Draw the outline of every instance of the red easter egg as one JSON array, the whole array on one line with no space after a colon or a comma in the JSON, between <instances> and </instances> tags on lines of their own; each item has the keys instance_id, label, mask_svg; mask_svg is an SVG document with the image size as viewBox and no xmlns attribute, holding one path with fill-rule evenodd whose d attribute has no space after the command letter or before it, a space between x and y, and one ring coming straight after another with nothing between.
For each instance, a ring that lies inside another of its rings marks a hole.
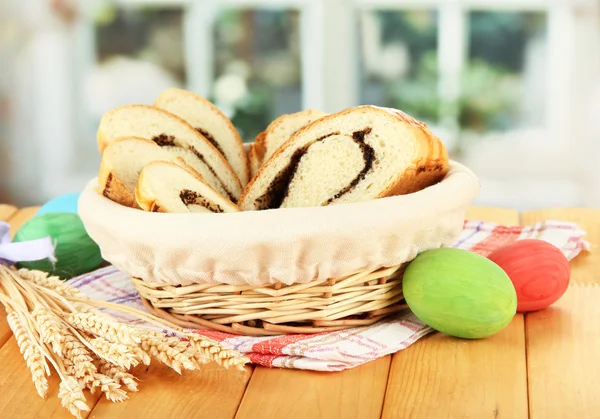
<instances>
[{"instance_id":1,"label":"red easter egg","mask_svg":"<svg viewBox=\"0 0 600 419\"><path fill-rule=\"evenodd\" d=\"M517 312L528 312L546 308L558 300L566 292L570 279L570 268L569 261L557 247L543 240L529 239L523 239L498 249L487 256L505 271L512 281L517 293Z\"/></svg>"}]
</instances>

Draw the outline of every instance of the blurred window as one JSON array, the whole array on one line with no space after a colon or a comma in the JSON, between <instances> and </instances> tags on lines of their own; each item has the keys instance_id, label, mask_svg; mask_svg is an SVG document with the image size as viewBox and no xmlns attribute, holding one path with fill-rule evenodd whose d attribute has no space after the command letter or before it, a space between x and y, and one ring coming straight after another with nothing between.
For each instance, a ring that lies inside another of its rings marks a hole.
<instances>
[{"instance_id":1,"label":"blurred window","mask_svg":"<svg viewBox=\"0 0 600 419\"><path fill-rule=\"evenodd\" d=\"M171 87L185 87L187 76L183 46L184 42L182 24L185 10L180 7L136 6L127 7L111 4L107 4L94 14L89 33L90 45L84 45L78 58L82 67L82 90L80 96L85 105L80 109L81 137L87 140L75 142L76 155L98 156L95 139L97 127L103 114L112 108L126 104L138 103L151 105L162 90ZM76 170L84 170L89 163L89 159L76 159Z\"/></svg>"},{"instance_id":2,"label":"blurred window","mask_svg":"<svg viewBox=\"0 0 600 419\"><path fill-rule=\"evenodd\" d=\"M398 11L390 10L366 10L359 13L360 37L360 103L365 104L373 104L400 109L417 118L433 124L437 122L439 109L437 55L438 24L436 11L430 10Z\"/></svg>"},{"instance_id":3,"label":"blurred window","mask_svg":"<svg viewBox=\"0 0 600 419\"><path fill-rule=\"evenodd\" d=\"M363 103L398 108L427 123L447 146L452 158L462 161L485 179L511 174L517 184L533 175L569 173L578 165L565 158L576 142L583 148L581 116L587 109L584 88L592 82L596 24L591 0L447 0L131 0L99 1L75 0L73 13L64 19L46 11L22 13L31 28L28 36L19 35L8 25L9 47L1 52L15 52L32 74L12 69L21 81L13 83L0 79L0 122L6 121L12 111L10 127L0 127L0 135L19 131L30 142L16 143L20 155L34 145L53 158L36 160L44 194L50 195L80 187L96 173L100 157L96 143L96 129L104 112L130 102L151 104L162 90L174 86L194 90L212 100L233 122L245 142L250 142L276 117L311 107L333 112ZM20 95L18 101L7 103L8 87ZM26 97L36 104L29 107Z\"/></svg>"},{"instance_id":4,"label":"blurred window","mask_svg":"<svg viewBox=\"0 0 600 419\"><path fill-rule=\"evenodd\" d=\"M547 99L545 94L547 61L546 56L546 14L542 12L503 12L473 11L468 14L468 52L461 82L460 111L460 124L463 129L480 132L491 131L502 131L527 128L540 128L544 125Z\"/></svg>"},{"instance_id":5,"label":"blurred window","mask_svg":"<svg viewBox=\"0 0 600 419\"><path fill-rule=\"evenodd\" d=\"M96 54L98 63L103 64L122 57L138 59L155 65L182 85L186 83L186 76L183 49L182 21L184 12L182 8L140 7L115 7L106 10L96 16L95 25Z\"/></svg>"},{"instance_id":6,"label":"blurred window","mask_svg":"<svg viewBox=\"0 0 600 419\"><path fill-rule=\"evenodd\" d=\"M214 82L212 86L211 98L217 106L229 115L245 142L251 142L274 119L282 114L300 111L302 104L302 81L300 55L300 12L296 10L284 10L220 9L214 24Z\"/></svg>"}]
</instances>

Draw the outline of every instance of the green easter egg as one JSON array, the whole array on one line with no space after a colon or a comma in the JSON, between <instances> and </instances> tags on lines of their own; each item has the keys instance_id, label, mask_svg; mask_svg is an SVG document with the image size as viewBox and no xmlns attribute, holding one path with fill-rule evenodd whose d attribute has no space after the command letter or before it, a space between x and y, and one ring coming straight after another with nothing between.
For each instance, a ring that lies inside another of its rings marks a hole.
<instances>
[{"instance_id":1,"label":"green easter egg","mask_svg":"<svg viewBox=\"0 0 600 419\"><path fill-rule=\"evenodd\" d=\"M22 242L50 236L52 241L55 245L55 256L57 260L54 264L48 259L18 263L19 267L47 272L63 279L68 279L91 271L99 267L103 261L99 247L88 235L80 218L77 214L69 213L48 213L29 220L18 230L14 238L13 242Z\"/></svg>"},{"instance_id":2,"label":"green easter egg","mask_svg":"<svg viewBox=\"0 0 600 419\"><path fill-rule=\"evenodd\" d=\"M497 264L482 256L466 250L451 248L440 248L426 251L420 254L407 266L403 281L403 291L408 306L421 321L438 331L458 338L477 339L487 337L498 332L508 325L516 313L517 305L516 291L508 275Z\"/></svg>"}]
</instances>

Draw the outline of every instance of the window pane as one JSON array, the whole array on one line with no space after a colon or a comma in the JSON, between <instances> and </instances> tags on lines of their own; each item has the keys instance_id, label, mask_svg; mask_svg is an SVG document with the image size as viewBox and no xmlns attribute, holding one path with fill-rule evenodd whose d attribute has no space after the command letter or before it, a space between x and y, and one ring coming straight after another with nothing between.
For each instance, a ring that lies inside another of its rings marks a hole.
<instances>
[{"instance_id":1,"label":"window pane","mask_svg":"<svg viewBox=\"0 0 600 419\"><path fill-rule=\"evenodd\" d=\"M112 108L126 104L152 104L161 91L170 87L185 87L186 78L183 42L182 21L184 12L182 8L138 7L121 7L108 4L94 16L93 27L93 49L85 48L82 54L86 54L91 58L77 57L82 62L91 61L91 68L84 68L82 97L85 105L79 109L81 116L80 139L75 143L77 155L98 156L95 139L96 131L102 115ZM79 165L89 165L89 159L77 159Z\"/></svg>"},{"instance_id":2,"label":"window pane","mask_svg":"<svg viewBox=\"0 0 600 419\"><path fill-rule=\"evenodd\" d=\"M542 12L486 12L478 11L469 13L469 37L468 58L463 76L460 119L463 129L471 131L502 131L543 126L545 110L546 23L546 15Z\"/></svg>"},{"instance_id":3,"label":"window pane","mask_svg":"<svg viewBox=\"0 0 600 419\"><path fill-rule=\"evenodd\" d=\"M153 103L160 91L170 86L185 86L186 81L182 26L183 12L181 8L134 7L124 8L111 6L96 16L94 28L95 46L95 67L87 81L92 93L100 98L92 103L92 111L96 114L107 111L106 106L114 107L127 103Z\"/></svg>"},{"instance_id":4,"label":"window pane","mask_svg":"<svg viewBox=\"0 0 600 419\"><path fill-rule=\"evenodd\" d=\"M435 124L438 118L438 108L437 31L437 13L433 11L363 11L360 15L360 41L361 45L360 62L361 85L360 94L360 103L398 108L419 119Z\"/></svg>"},{"instance_id":5,"label":"window pane","mask_svg":"<svg viewBox=\"0 0 600 419\"><path fill-rule=\"evenodd\" d=\"M282 114L300 111L302 106L300 49L299 38L299 26L300 12L290 10L256 10L222 9L218 15L214 30L214 82L211 100L231 118L245 142L251 142L274 119Z\"/></svg>"}]
</instances>

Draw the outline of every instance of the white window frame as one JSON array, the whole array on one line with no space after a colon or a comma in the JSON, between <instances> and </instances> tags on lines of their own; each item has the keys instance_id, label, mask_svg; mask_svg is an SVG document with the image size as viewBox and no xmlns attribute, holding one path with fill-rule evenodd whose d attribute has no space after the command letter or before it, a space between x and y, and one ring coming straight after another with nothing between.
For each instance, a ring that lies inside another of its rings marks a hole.
<instances>
[{"instance_id":1,"label":"white window frame","mask_svg":"<svg viewBox=\"0 0 600 419\"><path fill-rule=\"evenodd\" d=\"M575 178L577 166L565 156L573 144L573 127L571 115L581 111L573 101L570 89L574 71L569 51L573 41L572 30L575 24L571 11L575 7L588 7L594 0L116 0L117 4L135 7L143 5L183 7L185 15L183 28L188 79L187 88L207 96L212 82L212 24L217 7L260 8L292 8L301 11L302 106L332 112L358 104L359 85L356 58L355 13L359 10L378 10L437 9L439 13L438 29L439 81L439 95L450 100L458 96L461 70L465 62L466 10L546 11L548 15L548 42L552 50L548 56L547 103L552 104L546 111L546 135L513 144L509 153L505 141L482 146L477 152L485 163L475 168L482 176L496 179L506 175L506 165L501 156L513 158L516 153L518 162L513 161L513 177L543 177L549 174ZM73 160L72 144L79 138L72 121L82 121L85 116L78 113L78 91L73 80L95 61L93 50L93 28L90 22L83 21L76 26L74 40L76 63L55 63L56 71L66 75L61 85L45 83L43 66L37 70L38 87L36 96L40 99L36 123L40 126L37 145L42 153L41 182L42 194L48 197L78 189L96 168L89 173L75 174L68 172L69 162ZM451 143L459 133L450 121L442 121L447 130L443 132L442 139ZM79 7L90 11L95 4L88 0L79 0ZM48 111L60 116L51 121L43 117ZM49 52L39 49L38 59L43 60ZM64 99L64 90L73 93ZM65 38L63 48L70 44ZM565 107L572 111L565 115Z\"/></svg>"}]
</instances>

